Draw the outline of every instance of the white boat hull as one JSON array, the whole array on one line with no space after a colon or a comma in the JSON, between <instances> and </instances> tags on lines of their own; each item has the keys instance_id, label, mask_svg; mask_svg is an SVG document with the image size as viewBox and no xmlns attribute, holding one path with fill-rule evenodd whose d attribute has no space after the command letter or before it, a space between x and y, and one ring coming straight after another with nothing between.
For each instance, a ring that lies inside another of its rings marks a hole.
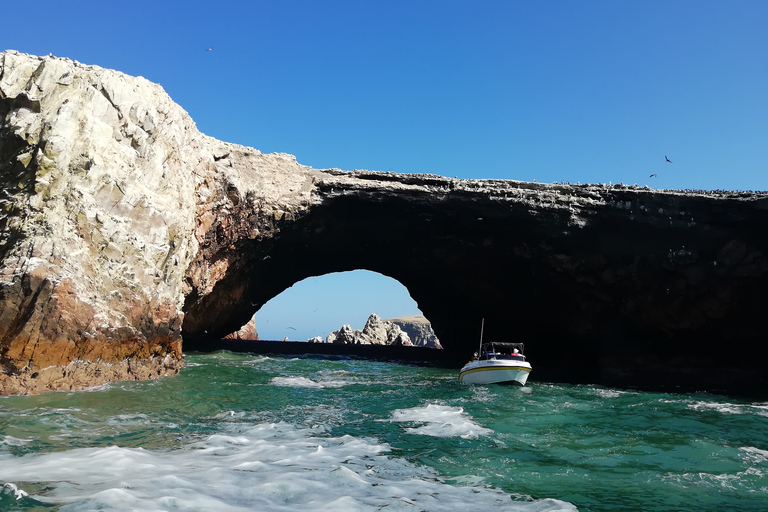
<instances>
[{"instance_id":1,"label":"white boat hull","mask_svg":"<svg viewBox=\"0 0 768 512\"><path fill-rule=\"evenodd\" d=\"M461 369L458 382L466 384L482 384L509 383L523 386L526 384L528 376L531 370L531 365L524 361L494 360L485 360L481 361L473 361L467 364Z\"/></svg>"}]
</instances>

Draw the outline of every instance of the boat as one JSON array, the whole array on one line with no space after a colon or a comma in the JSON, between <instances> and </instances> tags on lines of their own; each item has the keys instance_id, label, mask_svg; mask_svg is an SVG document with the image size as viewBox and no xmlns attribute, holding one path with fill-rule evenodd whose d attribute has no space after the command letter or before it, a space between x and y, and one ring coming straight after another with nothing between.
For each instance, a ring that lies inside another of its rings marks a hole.
<instances>
[{"instance_id":1,"label":"boat","mask_svg":"<svg viewBox=\"0 0 768 512\"><path fill-rule=\"evenodd\" d=\"M497 342L482 343L482 327L479 353L460 370L459 382L466 384L510 384L524 386L532 369L531 365L525 360L523 343Z\"/></svg>"}]
</instances>

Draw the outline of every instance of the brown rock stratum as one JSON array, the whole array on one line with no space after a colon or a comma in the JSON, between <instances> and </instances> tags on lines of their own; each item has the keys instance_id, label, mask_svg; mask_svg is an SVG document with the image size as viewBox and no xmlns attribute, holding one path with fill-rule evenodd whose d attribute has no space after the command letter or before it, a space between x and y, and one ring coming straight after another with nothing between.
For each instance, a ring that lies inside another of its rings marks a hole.
<instances>
[{"instance_id":1,"label":"brown rock stratum","mask_svg":"<svg viewBox=\"0 0 768 512\"><path fill-rule=\"evenodd\" d=\"M551 185L505 180L457 180L440 176L311 169L285 154L263 154L254 149L222 142L200 134L191 118L156 83L62 58L29 56L10 51L0 54L0 394L16 394L82 388L120 379L142 379L177 374L182 365L182 341L213 348L220 338L241 328L264 303L303 278L362 267L398 279L415 299L447 352L462 360L475 350L481 318L485 318L486 338L522 340L539 378L576 379L620 385L668 384L730 389L765 389L766 323L768 272L768 198L765 194L664 191L618 185Z\"/></svg>"},{"instance_id":2,"label":"brown rock stratum","mask_svg":"<svg viewBox=\"0 0 768 512\"><path fill-rule=\"evenodd\" d=\"M255 324L255 317L252 317L242 328L238 330L223 337L223 339L255 341L259 341L258 333Z\"/></svg>"}]
</instances>

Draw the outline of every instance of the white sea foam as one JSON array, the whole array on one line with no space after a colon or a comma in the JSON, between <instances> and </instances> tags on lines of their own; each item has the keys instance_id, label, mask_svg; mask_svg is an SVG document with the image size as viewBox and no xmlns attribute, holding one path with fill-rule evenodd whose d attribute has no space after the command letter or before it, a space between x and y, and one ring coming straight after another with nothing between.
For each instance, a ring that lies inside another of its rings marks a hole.
<instances>
[{"instance_id":1,"label":"white sea foam","mask_svg":"<svg viewBox=\"0 0 768 512\"><path fill-rule=\"evenodd\" d=\"M742 404L722 403L701 401L697 401L688 405L689 408L696 410L714 410L726 414L754 414L758 416L768 417L768 404L764 403Z\"/></svg>"},{"instance_id":2,"label":"white sea foam","mask_svg":"<svg viewBox=\"0 0 768 512\"><path fill-rule=\"evenodd\" d=\"M10 446L17 447L22 446L34 440L34 438L24 439L17 438L9 435L4 435L0 441L0 450L4 446Z\"/></svg>"},{"instance_id":3,"label":"white sea foam","mask_svg":"<svg viewBox=\"0 0 768 512\"><path fill-rule=\"evenodd\" d=\"M116 388L119 388L119 384L117 384L112 382L108 382L103 384L76 391L71 393L86 393L101 392Z\"/></svg>"},{"instance_id":4,"label":"white sea foam","mask_svg":"<svg viewBox=\"0 0 768 512\"><path fill-rule=\"evenodd\" d=\"M746 458L753 462L759 463L768 462L768 451L754 447L742 447L739 449L745 452Z\"/></svg>"},{"instance_id":5,"label":"white sea foam","mask_svg":"<svg viewBox=\"0 0 768 512\"><path fill-rule=\"evenodd\" d=\"M765 417L768 417L768 403L754 403L749 405L750 410L754 412L757 415Z\"/></svg>"},{"instance_id":6,"label":"white sea foam","mask_svg":"<svg viewBox=\"0 0 768 512\"><path fill-rule=\"evenodd\" d=\"M599 388L593 388L595 393L602 398L616 398L624 394L629 393L627 392L613 389Z\"/></svg>"},{"instance_id":7,"label":"white sea foam","mask_svg":"<svg viewBox=\"0 0 768 512\"><path fill-rule=\"evenodd\" d=\"M718 474L703 472L695 472L691 473L670 473L663 476L662 480L669 482L674 482L684 488L691 486L711 487L723 490L736 491L741 487L742 480L745 476L745 472L740 472L733 474L724 473Z\"/></svg>"},{"instance_id":8,"label":"white sea foam","mask_svg":"<svg viewBox=\"0 0 768 512\"><path fill-rule=\"evenodd\" d=\"M5 483L1 489L2 493L9 494L13 495L13 496L17 501L22 498L28 496L28 493L18 488L15 484L11 483Z\"/></svg>"},{"instance_id":9,"label":"white sea foam","mask_svg":"<svg viewBox=\"0 0 768 512\"><path fill-rule=\"evenodd\" d=\"M114 416L106 420L106 425L124 425L128 424L141 425L148 425L155 422L145 414L122 414L120 415Z\"/></svg>"},{"instance_id":10,"label":"white sea foam","mask_svg":"<svg viewBox=\"0 0 768 512\"><path fill-rule=\"evenodd\" d=\"M487 386L472 386L472 396L467 398L468 401L477 402L483 402L487 403L496 401L498 398L498 394L491 391L491 388Z\"/></svg>"},{"instance_id":11,"label":"white sea foam","mask_svg":"<svg viewBox=\"0 0 768 512\"><path fill-rule=\"evenodd\" d=\"M253 356L253 357L242 362L243 366L255 366L265 362L270 361L274 359L267 356Z\"/></svg>"},{"instance_id":12,"label":"white sea foam","mask_svg":"<svg viewBox=\"0 0 768 512\"><path fill-rule=\"evenodd\" d=\"M214 419L225 420L232 420L236 419L241 420L246 418L250 415L242 410L237 412L232 410L228 410L214 415Z\"/></svg>"},{"instance_id":13,"label":"white sea foam","mask_svg":"<svg viewBox=\"0 0 768 512\"><path fill-rule=\"evenodd\" d=\"M282 423L256 425L228 424L225 431L179 449L159 451L122 447L90 448L14 457L0 452L0 480L19 497L23 491L10 482L44 483L44 494L30 496L39 502L62 505L61 511L105 509L117 511L138 510L200 511L305 510L401 510L452 511L470 507L474 509L536 512L577 510L570 503L549 499L531 502L513 501L512 495L478 485L454 486L446 484L430 470L387 455L389 448L373 441L349 436L334 438L317 437L315 430L295 428Z\"/></svg>"},{"instance_id":14,"label":"white sea foam","mask_svg":"<svg viewBox=\"0 0 768 512\"><path fill-rule=\"evenodd\" d=\"M272 385L286 387L315 388L339 388L348 384L348 381L338 380L321 380L315 381L305 377L274 377L270 382Z\"/></svg>"},{"instance_id":15,"label":"white sea foam","mask_svg":"<svg viewBox=\"0 0 768 512\"><path fill-rule=\"evenodd\" d=\"M392 413L391 421L419 423L424 425L414 428L407 428L405 432L436 437L451 437L474 438L494 432L477 424L459 407L444 406L435 404L430 404L424 407L397 410Z\"/></svg>"}]
</instances>

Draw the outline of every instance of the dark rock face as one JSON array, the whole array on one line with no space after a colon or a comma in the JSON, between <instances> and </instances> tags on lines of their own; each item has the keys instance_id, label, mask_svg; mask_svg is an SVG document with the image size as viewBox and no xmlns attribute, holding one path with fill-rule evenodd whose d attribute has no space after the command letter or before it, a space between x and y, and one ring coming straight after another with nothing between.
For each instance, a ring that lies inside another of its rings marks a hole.
<instances>
[{"instance_id":1,"label":"dark rock face","mask_svg":"<svg viewBox=\"0 0 768 512\"><path fill-rule=\"evenodd\" d=\"M763 291L768 283L768 237L768 196L760 194L687 193L605 185L566 186L503 181L464 181L432 176L408 176L385 173L328 171L328 176L317 183L316 201L304 214L279 224L268 244L243 247L238 254L251 254L247 270L231 280L239 286L246 280L247 300L259 305L300 279L325 273L363 268L391 276L405 285L446 349L462 361L472 354L478 339L481 319L485 318L485 340L525 341L527 355L536 367L538 379L570 380L632 386L676 385L709 389L747 389L764 383L761 359L767 354L765 341L768 330L761 314L767 304ZM360 241L340 252L333 249L348 239ZM214 301L203 300L200 311L216 310ZM185 325L184 339L199 335ZM228 278L218 284L225 295Z\"/></svg>"}]
</instances>

